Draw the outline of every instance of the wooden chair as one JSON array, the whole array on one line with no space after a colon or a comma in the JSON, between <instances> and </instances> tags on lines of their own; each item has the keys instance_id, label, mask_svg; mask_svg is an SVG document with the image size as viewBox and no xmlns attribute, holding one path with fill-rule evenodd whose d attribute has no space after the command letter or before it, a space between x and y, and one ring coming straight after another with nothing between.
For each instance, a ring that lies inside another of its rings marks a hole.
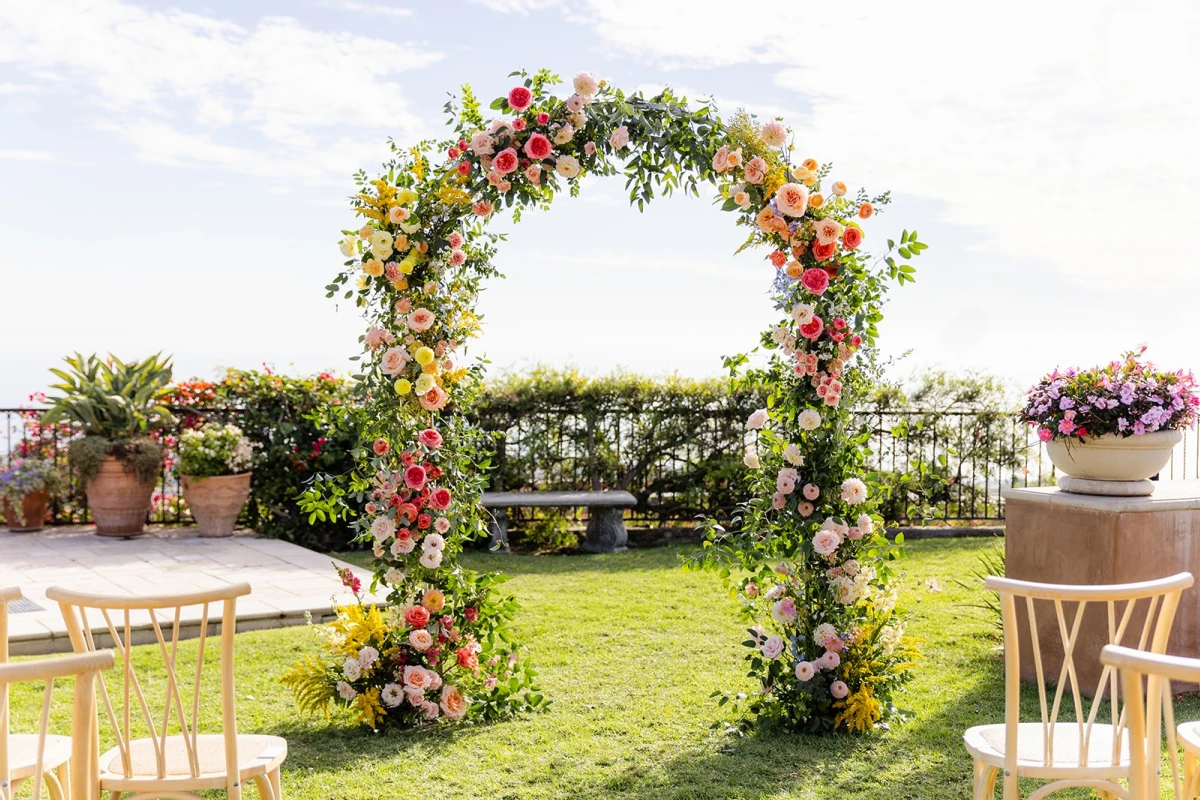
<instances>
[{"instance_id":1,"label":"wooden chair","mask_svg":"<svg viewBox=\"0 0 1200 800\"><path fill-rule=\"evenodd\" d=\"M0 696L0 734L6 738L7 753L0 753L0 782L7 781L9 793L15 791L16 786L33 775L36 767L42 767L38 772L38 783L40 787L42 772L46 774L45 780L52 797L63 797L63 786L67 783L68 764L71 753L71 741L69 737L51 735L43 731L41 735L35 734L9 734L7 691ZM8 646L8 604L21 598L21 591L17 588L0 588L0 665L7 663L9 657ZM5 794L5 787L0 787L0 800L8 800L9 795ZM37 760L40 753L41 761Z\"/></svg>"},{"instance_id":2,"label":"wooden chair","mask_svg":"<svg viewBox=\"0 0 1200 800\"><path fill-rule=\"evenodd\" d=\"M1200 776L1195 763L1197 752L1194 738L1185 738L1185 731L1191 731L1197 723L1185 723L1175 729L1171 680L1200 684L1200 659L1156 654L1119 646L1106 646L1101 653L1101 660L1106 665L1119 670L1122 690L1126 703L1131 754L1131 765L1128 797L1132 800L1157 800L1161 797L1162 727L1158 722L1160 715L1165 724L1172 797L1178 800L1195 798L1200 790ZM1183 745L1185 755L1180 765L1179 744Z\"/></svg>"},{"instance_id":3,"label":"wooden chair","mask_svg":"<svg viewBox=\"0 0 1200 800\"><path fill-rule=\"evenodd\" d=\"M280 768L287 755L287 740L269 735L238 735L236 721L234 675L234 650L236 626L236 598L250 594L250 586L244 583L213 590L153 597L103 596L81 593L55 587L46 591L47 597L60 605L73 647L78 653L96 650L96 639L88 620L89 612L99 632L109 637L122 662L123 676L119 707L114 709L113 698L101 676L100 697L117 745L99 758L101 789L111 793L111 800L150 800L154 798L201 800L197 792L224 788L231 800L239 800L246 780L254 780L263 800L281 800ZM210 626L217 621L212 606L220 605L220 672L222 732L201 735L199 718L205 649ZM148 700L151 683L157 679L150 672L135 670L131 654L136 616L147 617L165 671L165 688L161 706ZM177 666L182 628L197 625L198 639L194 675L185 676ZM98 738L92 742L93 756L98 750ZM167 635L163 630L168 619L172 623Z\"/></svg>"},{"instance_id":4,"label":"wooden chair","mask_svg":"<svg viewBox=\"0 0 1200 800\"><path fill-rule=\"evenodd\" d=\"M1100 586L1050 585L995 577L986 579L984 587L999 594L1002 614L1005 669L1005 723L973 727L964 734L964 743L974 759L974 799L992 798L996 781L1002 774L1003 800L1019 799L1018 778L1049 780L1030 795L1028 800L1037 800L1069 786L1090 787L1103 796L1126 797L1126 790L1116 781L1130 777L1129 745L1123 710L1119 710L1116 670L1104 665L1088 713L1084 713L1083 687L1076 675L1076 644L1086 609L1097 606L1107 614L1109 644L1131 643L1159 654L1164 651L1182 592L1194 583L1191 575L1185 572L1168 578L1132 584ZM1024 609L1029 631L1040 709L1039 722L1021 722L1021 689L1018 602ZM1051 606L1063 655L1051 700L1047 696L1047 678L1043 665L1043 644L1038 638L1037 605ZM1067 684L1075 719L1059 721ZM1111 703L1111 723L1098 722L1098 716L1107 695Z\"/></svg>"},{"instance_id":5,"label":"wooden chair","mask_svg":"<svg viewBox=\"0 0 1200 800\"><path fill-rule=\"evenodd\" d=\"M24 742L25 737L8 737L6 725L0 727L0 800L12 800L20 783L32 777L32 798L40 798L43 781L52 798L64 800L100 800L99 765L88 757L88 744L96 735L95 683L100 671L112 668L115 662L112 652L107 650L79 655L62 656L0 666L0 717L7 711L8 686L25 682L45 682L39 732ZM62 738L48 735L49 716L55 679L69 677L75 678L72 735L67 741L67 755L71 754L72 744L83 755L70 758L70 771L60 770L57 776L51 772L49 759L55 748L53 740Z\"/></svg>"}]
</instances>

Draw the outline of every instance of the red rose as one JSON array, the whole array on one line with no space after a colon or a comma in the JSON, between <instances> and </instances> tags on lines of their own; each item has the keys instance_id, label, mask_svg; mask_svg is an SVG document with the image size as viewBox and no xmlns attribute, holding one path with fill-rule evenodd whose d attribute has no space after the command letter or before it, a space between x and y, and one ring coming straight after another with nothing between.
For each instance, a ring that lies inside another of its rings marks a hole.
<instances>
[{"instance_id":1,"label":"red rose","mask_svg":"<svg viewBox=\"0 0 1200 800\"><path fill-rule=\"evenodd\" d=\"M417 524L418 528L424 530L429 528L432 523L432 518L427 514L420 514L417 519Z\"/></svg>"},{"instance_id":2,"label":"red rose","mask_svg":"<svg viewBox=\"0 0 1200 800\"><path fill-rule=\"evenodd\" d=\"M436 480L442 476L443 472L440 467L434 466L427 471L429 478L433 480Z\"/></svg>"},{"instance_id":3,"label":"red rose","mask_svg":"<svg viewBox=\"0 0 1200 800\"><path fill-rule=\"evenodd\" d=\"M815 295L822 295L829 285L829 276L824 270L820 269L811 268L804 271L801 276L800 280L803 286Z\"/></svg>"},{"instance_id":4,"label":"red rose","mask_svg":"<svg viewBox=\"0 0 1200 800\"><path fill-rule=\"evenodd\" d=\"M462 175L466 175L470 172L471 168L471 163L467 161L463 161L458 164L457 171Z\"/></svg>"},{"instance_id":5,"label":"red rose","mask_svg":"<svg viewBox=\"0 0 1200 800\"><path fill-rule=\"evenodd\" d=\"M527 124L525 120L520 118L518 118L513 121L512 125L513 129L517 131L521 131L525 130Z\"/></svg>"},{"instance_id":6,"label":"red rose","mask_svg":"<svg viewBox=\"0 0 1200 800\"><path fill-rule=\"evenodd\" d=\"M550 119L550 115L546 112L539 112L536 116L536 120L539 125L546 125Z\"/></svg>"},{"instance_id":7,"label":"red rose","mask_svg":"<svg viewBox=\"0 0 1200 800\"><path fill-rule=\"evenodd\" d=\"M810 321L799 328L801 335L809 339L814 341L819 338L824 328L824 323L820 317L814 316Z\"/></svg>"},{"instance_id":8,"label":"red rose","mask_svg":"<svg viewBox=\"0 0 1200 800\"><path fill-rule=\"evenodd\" d=\"M532 102L532 94L530 90L523 86L519 86L512 89L508 96L508 103L515 111L522 112L529 108Z\"/></svg>"},{"instance_id":9,"label":"red rose","mask_svg":"<svg viewBox=\"0 0 1200 800\"><path fill-rule=\"evenodd\" d=\"M843 233L843 244L846 249L853 250L860 246L863 240L863 234L861 230L855 227L847 227Z\"/></svg>"},{"instance_id":10,"label":"red rose","mask_svg":"<svg viewBox=\"0 0 1200 800\"><path fill-rule=\"evenodd\" d=\"M409 467L414 463L414 459L411 453L405 452L401 456L402 463L405 467Z\"/></svg>"},{"instance_id":11,"label":"red rose","mask_svg":"<svg viewBox=\"0 0 1200 800\"><path fill-rule=\"evenodd\" d=\"M421 444L431 449L436 449L440 448L443 442L443 438L438 431L431 428L423 430L418 437Z\"/></svg>"},{"instance_id":12,"label":"red rose","mask_svg":"<svg viewBox=\"0 0 1200 800\"><path fill-rule=\"evenodd\" d=\"M463 647L456 651L456 657L458 665L465 669L474 670L478 668L478 660L476 654L466 647Z\"/></svg>"},{"instance_id":13,"label":"red rose","mask_svg":"<svg viewBox=\"0 0 1200 800\"><path fill-rule=\"evenodd\" d=\"M373 450L375 454L381 456L385 454L389 451L389 444L386 438L378 438L373 445Z\"/></svg>"},{"instance_id":14,"label":"red rose","mask_svg":"<svg viewBox=\"0 0 1200 800\"><path fill-rule=\"evenodd\" d=\"M818 260L827 260L835 254L837 246L836 241L826 244L822 244L818 242L814 242L812 249L813 256Z\"/></svg>"},{"instance_id":15,"label":"red rose","mask_svg":"<svg viewBox=\"0 0 1200 800\"><path fill-rule=\"evenodd\" d=\"M451 160L459 158L460 152L457 147L451 147L448 151L448 158L453 159Z\"/></svg>"},{"instance_id":16,"label":"red rose","mask_svg":"<svg viewBox=\"0 0 1200 800\"><path fill-rule=\"evenodd\" d=\"M542 134L535 133L529 137L523 148L524 152L533 160L540 161L550 156L552 148L550 140Z\"/></svg>"},{"instance_id":17,"label":"red rose","mask_svg":"<svg viewBox=\"0 0 1200 800\"><path fill-rule=\"evenodd\" d=\"M476 622L478 618L478 612L477 608L473 606L468 606L463 611L464 618L470 623Z\"/></svg>"},{"instance_id":18,"label":"red rose","mask_svg":"<svg viewBox=\"0 0 1200 800\"><path fill-rule=\"evenodd\" d=\"M404 615L406 623L415 628L423 628L429 623L430 613L427 609L419 605L407 607Z\"/></svg>"},{"instance_id":19,"label":"red rose","mask_svg":"<svg viewBox=\"0 0 1200 800\"><path fill-rule=\"evenodd\" d=\"M777 268L781 267L787 262L787 257L785 253L777 250L771 253L769 257L772 264Z\"/></svg>"},{"instance_id":20,"label":"red rose","mask_svg":"<svg viewBox=\"0 0 1200 800\"><path fill-rule=\"evenodd\" d=\"M414 464L407 467L404 473L404 479L407 486L415 490L419 490L424 486L427 476L424 467Z\"/></svg>"},{"instance_id":21,"label":"red rose","mask_svg":"<svg viewBox=\"0 0 1200 800\"><path fill-rule=\"evenodd\" d=\"M855 348L858 348L862 343L862 339L861 335L855 334L850 338L850 345Z\"/></svg>"},{"instance_id":22,"label":"red rose","mask_svg":"<svg viewBox=\"0 0 1200 800\"><path fill-rule=\"evenodd\" d=\"M497 154L492 163L492 169L496 172L502 175L510 173L517 169L519 158L517 152L514 148L510 147Z\"/></svg>"},{"instance_id":23,"label":"red rose","mask_svg":"<svg viewBox=\"0 0 1200 800\"><path fill-rule=\"evenodd\" d=\"M452 499L450 491L445 488L439 488L431 494L431 505L438 510L446 510L450 506Z\"/></svg>"}]
</instances>

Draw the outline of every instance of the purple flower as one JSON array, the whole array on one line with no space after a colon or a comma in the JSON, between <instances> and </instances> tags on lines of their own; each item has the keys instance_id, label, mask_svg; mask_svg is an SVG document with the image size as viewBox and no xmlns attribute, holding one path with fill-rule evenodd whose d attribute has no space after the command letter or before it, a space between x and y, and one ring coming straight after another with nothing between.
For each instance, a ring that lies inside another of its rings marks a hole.
<instances>
[{"instance_id":1,"label":"purple flower","mask_svg":"<svg viewBox=\"0 0 1200 800\"><path fill-rule=\"evenodd\" d=\"M1145 426L1142 422L1138 421L1133 424L1133 431L1134 435L1139 436L1143 435L1147 432Z\"/></svg>"},{"instance_id":2,"label":"purple flower","mask_svg":"<svg viewBox=\"0 0 1200 800\"><path fill-rule=\"evenodd\" d=\"M1117 419L1118 426L1118 430L1122 432L1128 428L1128 422L1125 417L1121 417Z\"/></svg>"},{"instance_id":3,"label":"purple flower","mask_svg":"<svg viewBox=\"0 0 1200 800\"><path fill-rule=\"evenodd\" d=\"M1072 409L1075 405L1075 400L1068 396L1062 396L1059 402L1059 406L1060 410Z\"/></svg>"}]
</instances>

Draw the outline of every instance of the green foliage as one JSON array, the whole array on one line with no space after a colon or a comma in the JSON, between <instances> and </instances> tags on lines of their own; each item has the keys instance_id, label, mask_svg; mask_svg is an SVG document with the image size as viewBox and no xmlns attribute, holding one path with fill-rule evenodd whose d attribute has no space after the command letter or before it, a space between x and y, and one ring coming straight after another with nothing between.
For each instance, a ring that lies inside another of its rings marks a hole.
<instances>
[{"instance_id":1,"label":"green foliage","mask_svg":"<svg viewBox=\"0 0 1200 800\"><path fill-rule=\"evenodd\" d=\"M983 550L976 558L975 564L968 573L972 580L968 583L958 579L953 579L955 584L970 593L971 602L963 603L963 607L981 610L997 636L1003 632L1002 610L998 596L984 588L984 581L990 577L1005 577L1006 559L1005 541L999 537L990 549Z\"/></svg>"},{"instance_id":2,"label":"green foliage","mask_svg":"<svg viewBox=\"0 0 1200 800\"><path fill-rule=\"evenodd\" d=\"M239 474L247 471L252 467L253 456L250 442L241 429L231 424L222 425L210 424L202 427L186 430L180 437L178 470L181 475L199 478Z\"/></svg>"},{"instance_id":3,"label":"green foliage","mask_svg":"<svg viewBox=\"0 0 1200 800\"><path fill-rule=\"evenodd\" d=\"M537 511L522 530L522 542L535 548L540 551L557 551L576 547L579 542L579 533L571 529L563 509L546 509Z\"/></svg>"},{"instance_id":4,"label":"green foliage","mask_svg":"<svg viewBox=\"0 0 1200 800\"><path fill-rule=\"evenodd\" d=\"M150 483L157 479L162 468L164 448L158 441L145 437L114 441L101 436L91 435L71 441L68 451L69 461L77 473L83 485L97 476L104 460L110 456L118 459L122 462L125 472L132 473L140 483Z\"/></svg>"},{"instance_id":5,"label":"green foliage","mask_svg":"<svg viewBox=\"0 0 1200 800\"><path fill-rule=\"evenodd\" d=\"M168 395L172 371L170 360L159 353L137 362L126 363L110 355L107 361L102 361L93 354L85 358L78 353L65 359L69 370L50 369L62 382L51 386L63 394L48 398L51 406L42 420L47 425L65 421L79 425L88 436L99 436L118 442L147 434L174 423L174 417L161 401Z\"/></svg>"}]
</instances>

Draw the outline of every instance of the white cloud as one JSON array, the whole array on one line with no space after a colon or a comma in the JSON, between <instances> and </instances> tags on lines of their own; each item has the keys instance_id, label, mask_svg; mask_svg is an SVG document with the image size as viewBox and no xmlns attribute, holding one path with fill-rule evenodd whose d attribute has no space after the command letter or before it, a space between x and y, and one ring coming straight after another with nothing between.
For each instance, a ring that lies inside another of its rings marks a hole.
<instances>
[{"instance_id":1,"label":"white cloud","mask_svg":"<svg viewBox=\"0 0 1200 800\"><path fill-rule=\"evenodd\" d=\"M331 6L343 10L371 14L390 16L398 18L409 18L414 14L413 9L377 3L358 2L354 0L336 0L332 3L322 3L322 5Z\"/></svg>"},{"instance_id":2,"label":"white cloud","mask_svg":"<svg viewBox=\"0 0 1200 800\"><path fill-rule=\"evenodd\" d=\"M499 13L516 13L525 14L561 5L559 0L471 0L475 4L484 6Z\"/></svg>"},{"instance_id":3,"label":"white cloud","mask_svg":"<svg viewBox=\"0 0 1200 800\"><path fill-rule=\"evenodd\" d=\"M9 82L0 82L0 96L23 94L31 94L37 92L37 87L32 84L17 84Z\"/></svg>"},{"instance_id":4,"label":"white cloud","mask_svg":"<svg viewBox=\"0 0 1200 800\"><path fill-rule=\"evenodd\" d=\"M55 154L49 151L33 149L0 149L0 160L37 161L53 161L57 158Z\"/></svg>"},{"instance_id":5,"label":"white cloud","mask_svg":"<svg viewBox=\"0 0 1200 800\"><path fill-rule=\"evenodd\" d=\"M811 106L805 118L790 118L801 154L835 162L843 179L944 201L948 221L982 230L991 249L1021 259L1051 263L1076 285L1128 286L1129 270L1137 269L1137 286L1166 293L1198 278L1180 264L1185 252L1170 223L1156 211L1189 208L1192 188L1200 183L1200 160L1193 151L1200 134L1200 52L1200 7L1185 0L1159 0L1143 4L1021 1L993 6L865 0L846 12L813 13L811 7L748 0L739 6L739 25L718 25L693 3L676 0L592 0L589 23L614 48L667 69L762 65L762 81L802 96ZM788 36L763 36L763 26L746 22L755 19Z\"/></svg>"},{"instance_id":6,"label":"white cloud","mask_svg":"<svg viewBox=\"0 0 1200 800\"><path fill-rule=\"evenodd\" d=\"M123 131L130 141L151 145L138 153L147 160L176 161L176 144L187 139L202 145L186 159L254 174L283 173L298 155L310 162L299 170L308 173L315 164L337 165L338 175L347 173L339 158L328 154L348 149L340 134L352 120L356 136L378 143L387 132L407 139L423 131L422 119L410 111L397 77L438 60L441 54L384 40L340 32L314 31L289 18L266 17L249 29L219 18L175 11L155 12L114 0L59 0L49 14L45 7L16 0L0 0L6 25L0 28L0 64L8 62L59 91L72 91L103 109L105 128ZM225 141L210 138L218 130ZM247 137L258 139L247 148Z\"/></svg>"}]
</instances>

